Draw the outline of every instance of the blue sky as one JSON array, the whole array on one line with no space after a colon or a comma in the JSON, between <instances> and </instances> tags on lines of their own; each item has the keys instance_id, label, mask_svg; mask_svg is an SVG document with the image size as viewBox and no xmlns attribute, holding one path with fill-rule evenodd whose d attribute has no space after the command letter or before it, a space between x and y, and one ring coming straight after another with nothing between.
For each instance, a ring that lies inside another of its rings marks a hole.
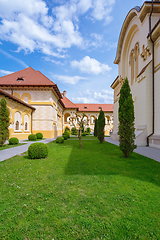
<instances>
[{"instance_id":1,"label":"blue sky","mask_svg":"<svg viewBox=\"0 0 160 240\"><path fill-rule=\"evenodd\" d=\"M124 20L127 14L132 8L143 4L142 0L55 0L0 0L0 77L10 73L18 71L30 66L36 70L40 71L55 83L57 84L61 92L67 90L67 97L75 103L113 103L113 92L110 87L111 84L118 75L118 66L113 64L116 54L116 50L120 31Z\"/></svg>"}]
</instances>

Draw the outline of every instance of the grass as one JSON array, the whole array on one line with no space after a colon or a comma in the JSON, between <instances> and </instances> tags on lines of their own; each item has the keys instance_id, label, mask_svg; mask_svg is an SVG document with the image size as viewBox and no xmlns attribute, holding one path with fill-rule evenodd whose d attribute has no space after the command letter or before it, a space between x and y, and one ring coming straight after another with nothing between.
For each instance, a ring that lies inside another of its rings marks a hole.
<instances>
[{"instance_id":1,"label":"grass","mask_svg":"<svg viewBox=\"0 0 160 240\"><path fill-rule=\"evenodd\" d=\"M26 144L24 143L19 143L15 145L12 145L6 144L2 147L0 147L0 151L6 149L15 147L20 146Z\"/></svg>"},{"instance_id":2,"label":"grass","mask_svg":"<svg viewBox=\"0 0 160 240\"><path fill-rule=\"evenodd\" d=\"M34 142L44 140L47 138L41 138L43 139L30 140L29 141L28 139L23 141L27 142L26 141L30 142Z\"/></svg>"},{"instance_id":3,"label":"grass","mask_svg":"<svg viewBox=\"0 0 160 240\"><path fill-rule=\"evenodd\" d=\"M36 160L31 160L24 156L16 156L0 163L0 191L1 195L0 200L0 239L17 240L30 240L34 239L57 240L61 239L68 240L86 239L90 240L111 239L119 240L132 239L160 239L160 163L135 153L128 159L124 159L118 147L106 142L99 144L98 140L92 141L82 141L83 148L79 150L79 141L67 141L63 144L49 143L50 153L46 159Z\"/></svg>"}]
</instances>

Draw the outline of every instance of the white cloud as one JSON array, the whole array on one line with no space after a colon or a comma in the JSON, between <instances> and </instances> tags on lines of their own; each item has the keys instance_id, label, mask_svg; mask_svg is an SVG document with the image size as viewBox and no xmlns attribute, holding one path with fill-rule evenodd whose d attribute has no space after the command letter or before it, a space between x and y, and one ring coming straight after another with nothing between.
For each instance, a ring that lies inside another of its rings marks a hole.
<instances>
[{"instance_id":1,"label":"white cloud","mask_svg":"<svg viewBox=\"0 0 160 240\"><path fill-rule=\"evenodd\" d=\"M56 3L61 5L55 6L50 3L49 6L54 6L52 10L52 15L49 14L49 9L46 4L44 0L29 0L25 1L19 0L9 1L11 0L6 0L4 1L0 1L0 39L11 42L18 45L18 51L23 50L27 52L40 51L47 55L51 55L57 57L66 57L58 53L53 49L57 48L62 49L69 48L74 45L75 46L82 47L86 44L79 30L79 16L85 13L92 16L95 20L105 20L105 22L109 22L111 18L110 15L115 0L70 0L65 3L62 1Z\"/></svg>"},{"instance_id":2,"label":"white cloud","mask_svg":"<svg viewBox=\"0 0 160 240\"><path fill-rule=\"evenodd\" d=\"M95 59L93 59L88 56L85 57L80 61L79 62L75 60L70 62L72 67L80 69L81 72L85 72L90 74L94 74L99 75L97 74L103 73L103 74L107 71L111 70L111 69L108 65L100 63L100 62Z\"/></svg>"},{"instance_id":3,"label":"white cloud","mask_svg":"<svg viewBox=\"0 0 160 240\"><path fill-rule=\"evenodd\" d=\"M51 62L57 65L64 65L62 62L58 61L55 60L50 58L51 57L44 57L42 58L46 60L45 61Z\"/></svg>"},{"instance_id":4,"label":"white cloud","mask_svg":"<svg viewBox=\"0 0 160 240\"><path fill-rule=\"evenodd\" d=\"M20 59L17 58L13 56L5 51L1 49L0 48L0 53L4 54L5 56L11 59L12 59L17 62L21 65L26 68L28 67L28 65Z\"/></svg>"},{"instance_id":5,"label":"white cloud","mask_svg":"<svg viewBox=\"0 0 160 240\"><path fill-rule=\"evenodd\" d=\"M70 84L73 85L77 84L80 80L86 80L86 78L79 76L72 76L58 75L54 75L52 76L55 80L56 79L64 83Z\"/></svg>"},{"instance_id":6,"label":"white cloud","mask_svg":"<svg viewBox=\"0 0 160 240\"><path fill-rule=\"evenodd\" d=\"M9 74L14 73L12 71L8 71L0 69L0 76L8 75Z\"/></svg>"},{"instance_id":7,"label":"white cloud","mask_svg":"<svg viewBox=\"0 0 160 240\"><path fill-rule=\"evenodd\" d=\"M102 92L91 92L91 91L87 89L86 91L80 91L78 92L78 96L71 99L75 103L113 103L113 92L109 90L102 90Z\"/></svg>"},{"instance_id":8,"label":"white cloud","mask_svg":"<svg viewBox=\"0 0 160 240\"><path fill-rule=\"evenodd\" d=\"M92 15L96 20L100 20L105 19L105 23L107 24L112 20L112 16L111 18L110 14L112 10L112 8L115 2L115 0L96 0L94 1L93 2L93 6L94 6L93 10Z\"/></svg>"}]
</instances>

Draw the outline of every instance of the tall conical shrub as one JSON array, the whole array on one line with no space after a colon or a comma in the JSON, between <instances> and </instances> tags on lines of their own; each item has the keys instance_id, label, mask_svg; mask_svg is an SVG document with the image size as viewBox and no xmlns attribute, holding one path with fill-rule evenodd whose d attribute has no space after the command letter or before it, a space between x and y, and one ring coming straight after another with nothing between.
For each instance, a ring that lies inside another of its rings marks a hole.
<instances>
[{"instance_id":1,"label":"tall conical shrub","mask_svg":"<svg viewBox=\"0 0 160 240\"><path fill-rule=\"evenodd\" d=\"M97 137L97 118L95 119L94 132L94 136Z\"/></svg>"},{"instance_id":2,"label":"tall conical shrub","mask_svg":"<svg viewBox=\"0 0 160 240\"><path fill-rule=\"evenodd\" d=\"M0 146L3 146L5 142L9 137L9 130L8 128L10 124L9 121L9 113L7 109L6 102L5 98L2 98L0 102Z\"/></svg>"},{"instance_id":3,"label":"tall conical shrub","mask_svg":"<svg viewBox=\"0 0 160 240\"><path fill-rule=\"evenodd\" d=\"M103 144L104 138L104 133L105 119L104 113L101 108L98 118L97 127L97 136L101 144L102 142Z\"/></svg>"},{"instance_id":4,"label":"tall conical shrub","mask_svg":"<svg viewBox=\"0 0 160 240\"><path fill-rule=\"evenodd\" d=\"M137 146L134 144L135 136L134 119L135 121L134 112L134 106L132 98L131 89L130 91L129 83L127 78L126 77L120 91L119 108L119 128L118 132L119 136L120 146L121 151L122 151L125 158L129 157L129 156Z\"/></svg>"}]
</instances>

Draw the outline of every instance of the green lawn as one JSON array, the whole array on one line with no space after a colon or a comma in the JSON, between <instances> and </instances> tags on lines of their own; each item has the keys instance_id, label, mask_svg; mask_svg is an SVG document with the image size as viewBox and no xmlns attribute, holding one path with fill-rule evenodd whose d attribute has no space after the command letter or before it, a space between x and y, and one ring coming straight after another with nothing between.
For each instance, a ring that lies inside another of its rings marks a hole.
<instances>
[{"instance_id":1,"label":"green lawn","mask_svg":"<svg viewBox=\"0 0 160 240\"><path fill-rule=\"evenodd\" d=\"M62 239L67 240L87 239L89 240L112 239L116 240L139 239L160 239L160 163L134 153L129 159L124 159L118 147L106 142L100 145L98 140L92 141L82 141L83 148L79 150L79 141L67 141L63 144L49 143L50 152L48 158L41 160L31 160L24 156L16 156L0 163L0 235L0 239L17 240L43 240L58 240Z\"/></svg>"},{"instance_id":2,"label":"green lawn","mask_svg":"<svg viewBox=\"0 0 160 240\"><path fill-rule=\"evenodd\" d=\"M0 147L0 151L6 149L15 147L26 144L24 143L18 143L20 144L12 145L6 144L2 147Z\"/></svg>"}]
</instances>

